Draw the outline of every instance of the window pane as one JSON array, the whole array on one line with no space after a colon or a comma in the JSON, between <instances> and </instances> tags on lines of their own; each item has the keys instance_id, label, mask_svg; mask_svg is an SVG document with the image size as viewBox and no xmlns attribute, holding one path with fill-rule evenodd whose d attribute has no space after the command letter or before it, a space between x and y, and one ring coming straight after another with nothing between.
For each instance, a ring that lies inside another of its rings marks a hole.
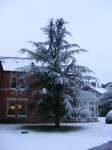
<instances>
[{"instance_id":1,"label":"window pane","mask_svg":"<svg viewBox=\"0 0 112 150\"><path fill-rule=\"evenodd\" d=\"M16 82L11 82L11 88L16 88Z\"/></svg>"},{"instance_id":2,"label":"window pane","mask_svg":"<svg viewBox=\"0 0 112 150\"><path fill-rule=\"evenodd\" d=\"M19 85L20 83L20 88L25 88L25 83L23 79L20 79Z\"/></svg>"},{"instance_id":3,"label":"window pane","mask_svg":"<svg viewBox=\"0 0 112 150\"><path fill-rule=\"evenodd\" d=\"M98 102L95 102L96 105L98 105Z\"/></svg>"},{"instance_id":4,"label":"window pane","mask_svg":"<svg viewBox=\"0 0 112 150\"><path fill-rule=\"evenodd\" d=\"M16 88L17 84L17 78L16 73L12 73L11 76L11 88Z\"/></svg>"},{"instance_id":5,"label":"window pane","mask_svg":"<svg viewBox=\"0 0 112 150\"><path fill-rule=\"evenodd\" d=\"M8 115L15 115L15 111L16 107L14 102L8 102Z\"/></svg>"},{"instance_id":6,"label":"window pane","mask_svg":"<svg viewBox=\"0 0 112 150\"><path fill-rule=\"evenodd\" d=\"M23 78L23 74L21 72L19 79L19 87L21 88L25 88L25 79Z\"/></svg>"},{"instance_id":7,"label":"window pane","mask_svg":"<svg viewBox=\"0 0 112 150\"><path fill-rule=\"evenodd\" d=\"M26 102L20 102L17 104L18 110L18 115L26 115Z\"/></svg>"},{"instance_id":8,"label":"window pane","mask_svg":"<svg viewBox=\"0 0 112 150\"><path fill-rule=\"evenodd\" d=\"M94 102L89 102L90 105L94 105Z\"/></svg>"},{"instance_id":9,"label":"window pane","mask_svg":"<svg viewBox=\"0 0 112 150\"><path fill-rule=\"evenodd\" d=\"M94 107L91 107L89 108L91 112L91 117L94 117Z\"/></svg>"}]
</instances>

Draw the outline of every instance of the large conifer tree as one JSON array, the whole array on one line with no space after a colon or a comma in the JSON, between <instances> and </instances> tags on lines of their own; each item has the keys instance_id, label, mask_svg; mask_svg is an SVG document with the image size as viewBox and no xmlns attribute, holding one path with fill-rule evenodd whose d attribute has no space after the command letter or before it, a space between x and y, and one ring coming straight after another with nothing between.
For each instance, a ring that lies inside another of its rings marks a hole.
<instances>
[{"instance_id":1,"label":"large conifer tree","mask_svg":"<svg viewBox=\"0 0 112 150\"><path fill-rule=\"evenodd\" d=\"M76 64L75 54L77 54L81 52L86 52L86 50L79 48L81 47L77 44L70 44L66 39L67 36L72 34L66 30L65 26L67 22L66 22L61 18L60 18L55 21L52 18L44 29L43 27L42 30L46 36L46 41L44 42L31 42L35 48L31 50L25 48L21 49L22 54L23 53L27 53L31 59L36 61L28 68L30 69L26 69L27 75L27 77L32 76L34 77L32 81L28 86L28 87L34 94L36 98L37 102L37 106L40 113L45 117L49 117L55 123L56 127L59 127L61 120L65 117L69 117L67 118L73 119L76 114L80 115L80 109L77 109L75 105L76 105L76 101L75 97L78 90L84 83L84 79L88 78L86 73L91 71L86 67L80 66Z\"/></svg>"}]
</instances>

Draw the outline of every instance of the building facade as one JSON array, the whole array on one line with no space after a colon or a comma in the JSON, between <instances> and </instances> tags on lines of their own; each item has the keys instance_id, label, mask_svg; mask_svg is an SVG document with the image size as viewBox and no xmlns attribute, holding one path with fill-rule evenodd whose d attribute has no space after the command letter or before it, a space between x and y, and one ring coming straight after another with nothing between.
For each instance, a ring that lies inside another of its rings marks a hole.
<instances>
[{"instance_id":1,"label":"building facade","mask_svg":"<svg viewBox=\"0 0 112 150\"><path fill-rule=\"evenodd\" d=\"M17 63L17 60L15 64L15 62L11 64L11 62L9 62L10 65L4 64L0 62L0 121L4 121L8 120L10 123L10 120L15 120L16 122L20 121L27 122L44 122L48 121L44 119L38 115L38 111L36 107L35 101L35 97L33 95L30 91L26 93L21 91L24 91L25 85L27 84L22 77L22 72L15 71L14 67L15 68L21 67L21 65L25 66L26 62L23 64ZM99 97L103 94L94 88L95 87L86 86L86 87L82 89L79 93L78 98L84 106L86 106L91 113L90 119L91 118L97 118L98 116L98 103ZM19 66L16 65L20 64L19 65ZM36 112L36 116L35 114Z\"/></svg>"},{"instance_id":2,"label":"building facade","mask_svg":"<svg viewBox=\"0 0 112 150\"><path fill-rule=\"evenodd\" d=\"M24 92L24 89L26 84L23 78L22 77L22 73L17 71L12 71L4 70L2 63L0 61L0 121L9 121L10 123L10 120L17 121L33 122L34 121L43 122L42 117L40 121L40 118L37 114L36 116L38 117L35 117L34 113L36 112L35 104L35 99L31 92Z\"/></svg>"}]
</instances>

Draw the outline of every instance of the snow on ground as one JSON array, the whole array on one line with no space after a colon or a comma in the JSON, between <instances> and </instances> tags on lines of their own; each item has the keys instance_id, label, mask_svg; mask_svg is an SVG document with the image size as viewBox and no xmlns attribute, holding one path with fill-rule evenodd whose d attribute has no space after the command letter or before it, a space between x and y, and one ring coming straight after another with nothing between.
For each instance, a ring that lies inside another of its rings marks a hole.
<instances>
[{"instance_id":1,"label":"snow on ground","mask_svg":"<svg viewBox=\"0 0 112 150\"><path fill-rule=\"evenodd\" d=\"M107 142L112 140L112 125L104 123L104 119L101 119L100 117L99 122L93 123L81 123L71 124L67 124L67 126L74 126L74 130L69 132L44 132L34 131L26 129L23 129L19 128L23 125L11 125L1 124L0 127L0 150L86 150L93 147L100 145L103 143ZM27 131L30 133L25 134L21 134L21 131Z\"/></svg>"}]
</instances>

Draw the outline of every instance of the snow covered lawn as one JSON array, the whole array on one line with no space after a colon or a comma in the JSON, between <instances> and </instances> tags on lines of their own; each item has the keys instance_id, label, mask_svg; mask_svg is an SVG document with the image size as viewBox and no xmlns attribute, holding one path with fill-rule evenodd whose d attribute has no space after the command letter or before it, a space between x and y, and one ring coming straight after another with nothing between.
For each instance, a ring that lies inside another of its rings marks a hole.
<instances>
[{"instance_id":1,"label":"snow covered lawn","mask_svg":"<svg viewBox=\"0 0 112 150\"><path fill-rule=\"evenodd\" d=\"M102 120L100 117L99 122L93 123L83 123L71 124L67 124L68 127L66 131L60 132L55 132L51 131L47 132L48 131L43 131L28 129L29 128L23 129L22 126L24 125L11 125L1 124L0 127L0 150L86 150L90 148L94 147L101 144L112 140L112 125L110 124L105 124L103 118ZM28 133L26 134L21 134L22 131L28 131Z\"/></svg>"}]
</instances>

